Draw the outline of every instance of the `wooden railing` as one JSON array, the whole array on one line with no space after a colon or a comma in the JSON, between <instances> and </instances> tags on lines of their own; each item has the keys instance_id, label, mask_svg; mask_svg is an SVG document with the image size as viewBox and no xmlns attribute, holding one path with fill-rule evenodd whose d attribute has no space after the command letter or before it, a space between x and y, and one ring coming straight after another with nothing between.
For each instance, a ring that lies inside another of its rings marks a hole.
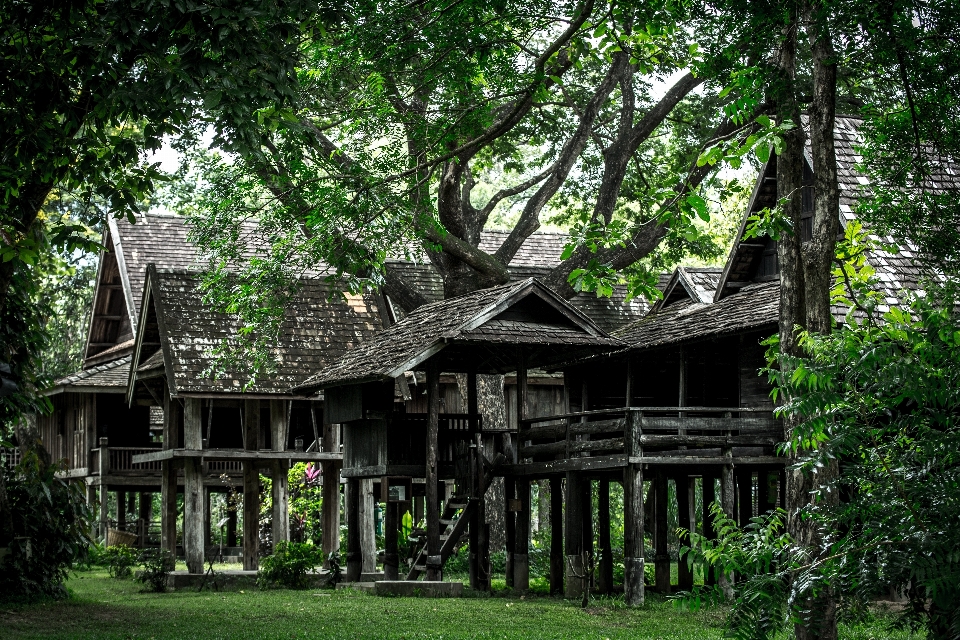
<instances>
[{"instance_id":1,"label":"wooden railing","mask_svg":"<svg viewBox=\"0 0 960 640\"><path fill-rule=\"evenodd\" d=\"M520 459L549 460L597 455L626 454L644 456L644 460L658 461L662 458L714 458L725 454L743 457L773 455L773 447L782 440L782 423L768 410L714 407L631 407L605 410L588 411L524 419L518 434L520 445L518 453ZM628 418L632 415L638 423L634 430Z\"/></svg>"},{"instance_id":2,"label":"wooden railing","mask_svg":"<svg viewBox=\"0 0 960 640\"><path fill-rule=\"evenodd\" d=\"M159 450L159 446L154 447L100 447L91 450L91 456L89 472L92 475L105 475L115 473L135 475L139 473L149 472L159 472L161 468L161 462L133 463L132 459L134 455L151 452Z\"/></svg>"},{"instance_id":3,"label":"wooden railing","mask_svg":"<svg viewBox=\"0 0 960 640\"><path fill-rule=\"evenodd\" d=\"M9 448L0 448L0 466L4 466L12 469L20 463L21 459L21 453L19 449L20 448L13 447Z\"/></svg>"}]
</instances>

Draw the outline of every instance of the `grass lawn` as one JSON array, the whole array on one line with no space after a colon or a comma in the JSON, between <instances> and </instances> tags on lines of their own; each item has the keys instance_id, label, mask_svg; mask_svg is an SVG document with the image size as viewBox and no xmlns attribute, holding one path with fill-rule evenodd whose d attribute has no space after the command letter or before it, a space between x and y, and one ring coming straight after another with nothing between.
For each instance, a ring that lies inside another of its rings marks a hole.
<instances>
[{"instance_id":1,"label":"grass lawn","mask_svg":"<svg viewBox=\"0 0 960 640\"><path fill-rule=\"evenodd\" d=\"M653 598L643 610L626 609L617 599L598 599L585 611L576 603L548 597L477 597L452 599L380 598L350 590L330 591L249 590L217 593L184 591L161 594L141 593L137 582L109 578L103 570L73 573L67 584L71 597L64 601L0 607L0 638L482 638L612 638L714 639L722 637L723 611L715 609L693 613L678 610L671 603ZM910 635L892 635L885 630L882 618L863 626L842 628L841 638L859 640L895 638L906 640Z\"/></svg>"}]
</instances>

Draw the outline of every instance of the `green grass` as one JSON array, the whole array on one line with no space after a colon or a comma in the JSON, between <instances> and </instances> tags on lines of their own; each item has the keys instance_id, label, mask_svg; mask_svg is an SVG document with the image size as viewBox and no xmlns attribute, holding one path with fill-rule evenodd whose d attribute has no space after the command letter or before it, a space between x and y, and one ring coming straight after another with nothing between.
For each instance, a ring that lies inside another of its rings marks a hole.
<instances>
[{"instance_id":1,"label":"green grass","mask_svg":"<svg viewBox=\"0 0 960 640\"><path fill-rule=\"evenodd\" d=\"M0 607L0 635L4 638L456 638L609 638L716 639L722 637L723 611L715 609L693 613L677 610L671 603L651 597L646 607L636 610L625 608L620 599L598 599L585 611L577 603L542 596L518 597L469 597L455 599L381 598L353 591L262 591L250 590L219 593L184 591L161 594L141 593L139 585L130 580L113 580L104 571L74 572L67 584L71 597L64 601ZM842 629L841 638L854 640L910 637L887 634L880 619L867 626Z\"/></svg>"}]
</instances>

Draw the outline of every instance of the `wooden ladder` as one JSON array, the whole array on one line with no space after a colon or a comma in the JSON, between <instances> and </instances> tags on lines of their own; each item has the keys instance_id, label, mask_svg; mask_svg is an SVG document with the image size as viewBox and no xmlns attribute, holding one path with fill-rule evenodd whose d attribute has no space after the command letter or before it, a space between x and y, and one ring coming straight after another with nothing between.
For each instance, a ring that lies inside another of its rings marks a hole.
<instances>
[{"instance_id":1,"label":"wooden ladder","mask_svg":"<svg viewBox=\"0 0 960 640\"><path fill-rule=\"evenodd\" d=\"M506 460L504 454L497 454L492 462L484 461L485 471L482 486L480 493L481 498L457 496L451 497L446 503L439 522L446 527L440 536L441 544L440 554L441 560L441 569L456 549L462 537L466 533L468 525L478 505L479 501L493 482L494 476L493 471ZM420 538L423 543L409 570L406 580L417 580L426 570L426 563L428 554L425 531Z\"/></svg>"}]
</instances>

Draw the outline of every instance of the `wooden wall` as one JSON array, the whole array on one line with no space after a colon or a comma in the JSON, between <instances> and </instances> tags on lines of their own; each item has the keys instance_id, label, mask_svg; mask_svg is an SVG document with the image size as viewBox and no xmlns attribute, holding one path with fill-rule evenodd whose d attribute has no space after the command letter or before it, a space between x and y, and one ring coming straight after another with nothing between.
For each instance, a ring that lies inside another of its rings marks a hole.
<instances>
[{"instance_id":1,"label":"wooden wall","mask_svg":"<svg viewBox=\"0 0 960 640\"><path fill-rule=\"evenodd\" d=\"M767 348L759 343L775 332L776 328L772 328L767 331L744 334L740 336L739 355L740 406L773 410L773 402L769 395L772 387L767 381L767 376L758 373L759 369L766 366L765 352Z\"/></svg>"},{"instance_id":2,"label":"wooden wall","mask_svg":"<svg viewBox=\"0 0 960 640\"><path fill-rule=\"evenodd\" d=\"M38 417L38 424L42 440L53 460L65 460L69 469L84 468L88 466L88 451L96 445L96 396L92 394L61 393L52 397L54 410L51 414Z\"/></svg>"}]
</instances>

